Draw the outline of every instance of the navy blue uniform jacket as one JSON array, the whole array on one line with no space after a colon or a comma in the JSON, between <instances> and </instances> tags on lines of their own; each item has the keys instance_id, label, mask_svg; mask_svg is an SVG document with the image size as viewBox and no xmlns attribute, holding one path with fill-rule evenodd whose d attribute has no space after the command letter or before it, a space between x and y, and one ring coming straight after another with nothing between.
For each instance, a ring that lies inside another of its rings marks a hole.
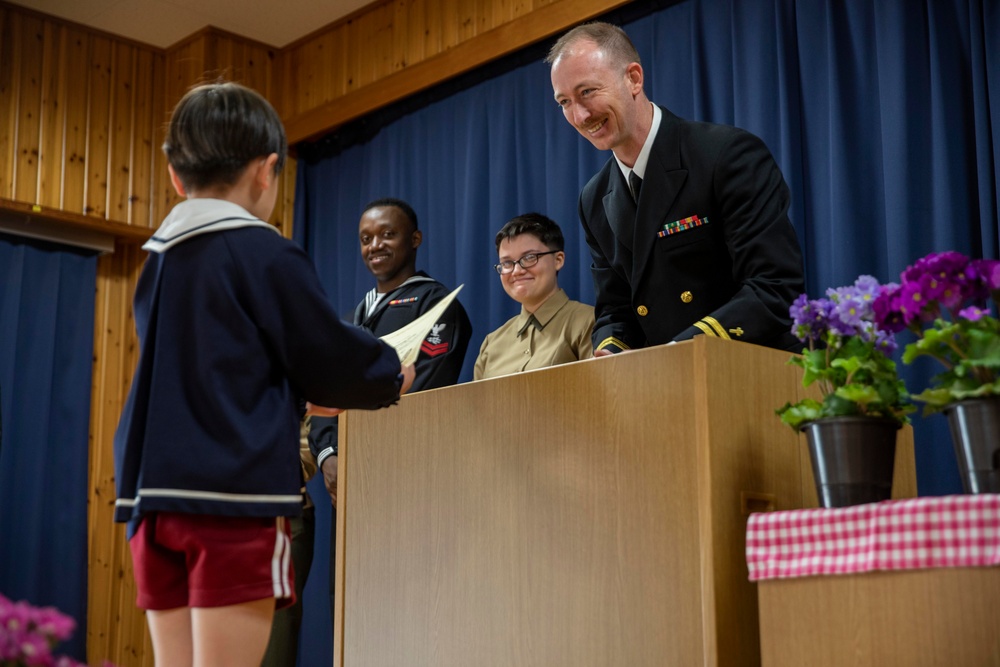
<instances>
[{"instance_id":1,"label":"navy blue uniform jacket","mask_svg":"<svg viewBox=\"0 0 1000 667\"><path fill-rule=\"evenodd\" d=\"M423 342L415 366L415 379L409 393L452 385L458 381L472 333L471 323L463 307L456 299L447 309L433 330ZM429 310L451 291L422 271L418 272L384 297L368 316L364 316L365 304L364 299L356 306L353 316L354 324L368 329L377 336L382 336L406 326ZM338 453L337 418L312 417L309 444L320 465L329 456Z\"/></svg>"},{"instance_id":2,"label":"navy blue uniform jacket","mask_svg":"<svg viewBox=\"0 0 1000 667\"><path fill-rule=\"evenodd\" d=\"M594 345L614 351L684 340L703 334L785 349L802 348L790 332L789 304L804 290L802 259L796 235L788 217L789 193L778 167L763 142L751 133L730 126L684 121L663 108L663 117L649 157L637 207L614 157L586 184L579 199L579 212L593 260L592 269L596 294Z\"/></svg>"},{"instance_id":3,"label":"navy blue uniform jacket","mask_svg":"<svg viewBox=\"0 0 1000 667\"><path fill-rule=\"evenodd\" d=\"M398 400L400 367L396 352L364 330L342 322L328 301L307 255L296 245L234 204L218 200L195 199L180 203L145 247L151 251L135 289L135 318L140 344L139 361L115 439L117 498L115 520L130 522L130 534L146 511L166 511L239 516L295 516L302 510L299 452L299 398L337 407L376 408Z\"/></svg>"}]
</instances>

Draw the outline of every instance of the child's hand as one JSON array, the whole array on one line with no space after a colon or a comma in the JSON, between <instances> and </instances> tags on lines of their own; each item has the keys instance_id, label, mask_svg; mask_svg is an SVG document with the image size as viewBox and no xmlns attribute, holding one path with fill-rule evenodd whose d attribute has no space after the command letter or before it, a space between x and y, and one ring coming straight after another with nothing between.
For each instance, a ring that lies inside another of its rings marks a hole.
<instances>
[{"instance_id":1,"label":"child's hand","mask_svg":"<svg viewBox=\"0 0 1000 667\"><path fill-rule=\"evenodd\" d=\"M331 417L336 416L345 410L338 408L332 408L320 406L307 402L306 405L306 415L313 415L323 417Z\"/></svg>"},{"instance_id":2,"label":"child's hand","mask_svg":"<svg viewBox=\"0 0 1000 667\"><path fill-rule=\"evenodd\" d=\"M403 375L403 382L400 391L400 395L405 394L411 387L415 378L415 366L411 364L402 367L401 372Z\"/></svg>"}]
</instances>

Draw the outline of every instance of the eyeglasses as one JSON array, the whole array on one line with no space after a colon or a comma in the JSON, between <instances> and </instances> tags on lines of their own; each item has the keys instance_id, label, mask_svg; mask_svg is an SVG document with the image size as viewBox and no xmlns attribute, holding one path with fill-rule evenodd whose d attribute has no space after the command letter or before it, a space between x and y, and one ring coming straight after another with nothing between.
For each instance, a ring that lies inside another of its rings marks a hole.
<instances>
[{"instance_id":1,"label":"eyeglasses","mask_svg":"<svg viewBox=\"0 0 1000 667\"><path fill-rule=\"evenodd\" d=\"M527 269L537 264L540 257L545 255L554 254L561 251L556 250L538 253L530 253L523 256L519 259L515 261L507 260L493 266L496 271L499 275L513 273L515 265L520 265L522 269Z\"/></svg>"}]
</instances>

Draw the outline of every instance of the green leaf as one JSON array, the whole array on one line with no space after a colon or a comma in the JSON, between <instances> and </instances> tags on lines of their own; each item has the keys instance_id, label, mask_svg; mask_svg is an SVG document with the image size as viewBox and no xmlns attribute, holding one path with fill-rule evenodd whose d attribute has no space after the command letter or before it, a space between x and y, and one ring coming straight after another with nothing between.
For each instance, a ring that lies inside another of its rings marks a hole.
<instances>
[{"instance_id":1,"label":"green leaf","mask_svg":"<svg viewBox=\"0 0 1000 667\"><path fill-rule=\"evenodd\" d=\"M949 389L945 388L931 388L913 396L913 399L925 403L924 414L926 415L940 410L956 400Z\"/></svg>"},{"instance_id":2,"label":"green leaf","mask_svg":"<svg viewBox=\"0 0 1000 667\"><path fill-rule=\"evenodd\" d=\"M880 396L877 390L871 386L856 384L850 384L839 388L834 392L838 397L858 404L864 406L870 403L880 401Z\"/></svg>"},{"instance_id":3,"label":"green leaf","mask_svg":"<svg viewBox=\"0 0 1000 667\"><path fill-rule=\"evenodd\" d=\"M844 370L848 375L857 371L863 364L862 360L856 357L852 357L848 358L838 358L831 361L831 366Z\"/></svg>"},{"instance_id":4,"label":"green leaf","mask_svg":"<svg viewBox=\"0 0 1000 667\"><path fill-rule=\"evenodd\" d=\"M816 400L807 398L795 404L788 403L780 409L776 410L776 414L780 416L782 422L797 431L802 423L820 418L823 412L823 405Z\"/></svg>"}]
</instances>

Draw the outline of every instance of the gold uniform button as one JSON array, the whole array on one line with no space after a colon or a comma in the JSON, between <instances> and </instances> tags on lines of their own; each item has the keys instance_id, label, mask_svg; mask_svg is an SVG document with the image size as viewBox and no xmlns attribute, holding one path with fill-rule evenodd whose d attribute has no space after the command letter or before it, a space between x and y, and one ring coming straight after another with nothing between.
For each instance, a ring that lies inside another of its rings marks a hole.
<instances>
[{"instance_id":1,"label":"gold uniform button","mask_svg":"<svg viewBox=\"0 0 1000 667\"><path fill-rule=\"evenodd\" d=\"M648 309L645 305L641 305L637 307L637 315L645 317L648 313Z\"/></svg>"},{"instance_id":2,"label":"gold uniform button","mask_svg":"<svg viewBox=\"0 0 1000 667\"><path fill-rule=\"evenodd\" d=\"M693 301L693 294L689 291L684 291L680 296L682 303L689 303Z\"/></svg>"}]
</instances>

